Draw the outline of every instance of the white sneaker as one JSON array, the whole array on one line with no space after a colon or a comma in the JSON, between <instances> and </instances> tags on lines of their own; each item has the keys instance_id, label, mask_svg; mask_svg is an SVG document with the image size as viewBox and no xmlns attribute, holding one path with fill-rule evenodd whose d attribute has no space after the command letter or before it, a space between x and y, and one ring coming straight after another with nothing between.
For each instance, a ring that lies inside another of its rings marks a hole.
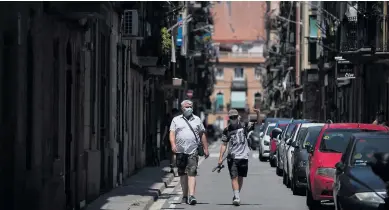
<instances>
[{"instance_id":1,"label":"white sneaker","mask_svg":"<svg viewBox=\"0 0 389 210\"><path fill-rule=\"evenodd\" d=\"M234 196L233 200L232 204L233 202L233 205L238 206L240 205L240 199L239 198L235 198Z\"/></svg>"}]
</instances>

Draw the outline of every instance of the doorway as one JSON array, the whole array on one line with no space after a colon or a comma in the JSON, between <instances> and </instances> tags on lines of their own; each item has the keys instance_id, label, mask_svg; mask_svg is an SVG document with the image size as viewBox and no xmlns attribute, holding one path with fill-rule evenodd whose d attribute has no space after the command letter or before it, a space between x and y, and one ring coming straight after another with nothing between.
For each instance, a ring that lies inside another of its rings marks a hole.
<instances>
[{"instance_id":1,"label":"doorway","mask_svg":"<svg viewBox=\"0 0 389 210\"><path fill-rule=\"evenodd\" d=\"M73 85L72 79L73 75L72 74L72 51L70 42L68 42L66 49L66 65L67 63L66 72L66 100L65 104L66 116L65 121L66 129L65 127L66 133L65 158L65 182L66 204L66 209L69 210L73 209L72 197L73 197L72 187L71 180L71 173L72 151L72 138L73 140L72 131L72 110L73 98L72 83Z\"/></svg>"}]
</instances>

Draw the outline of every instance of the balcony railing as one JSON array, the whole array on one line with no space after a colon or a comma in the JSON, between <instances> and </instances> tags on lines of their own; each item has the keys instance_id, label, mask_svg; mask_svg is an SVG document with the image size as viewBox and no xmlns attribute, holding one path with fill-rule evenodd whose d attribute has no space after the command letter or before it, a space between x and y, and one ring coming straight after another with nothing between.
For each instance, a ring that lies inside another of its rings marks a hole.
<instances>
[{"instance_id":1,"label":"balcony railing","mask_svg":"<svg viewBox=\"0 0 389 210\"><path fill-rule=\"evenodd\" d=\"M363 53L369 53L373 54L377 52L389 52L388 46L388 40L387 35L384 38L384 34L388 34L388 32L384 33L385 27L385 23L388 27L389 18L385 17L374 16L370 17L364 17L363 15L359 15L356 17L349 17L348 20L343 27L344 32L345 30L344 39L341 44L340 49L341 53L354 53L357 51Z\"/></svg>"},{"instance_id":2,"label":"balcony railing","mask_svg":"<svg viewBox=\"0 0 389 210\"><path fill-rule=\"evenodd\" d=\"M263 53L259 53L255 52L256 53L250 52L220 52L219 55L221 57L238 58L259 58L263 57Z\"/></svg>"}]
</instances>

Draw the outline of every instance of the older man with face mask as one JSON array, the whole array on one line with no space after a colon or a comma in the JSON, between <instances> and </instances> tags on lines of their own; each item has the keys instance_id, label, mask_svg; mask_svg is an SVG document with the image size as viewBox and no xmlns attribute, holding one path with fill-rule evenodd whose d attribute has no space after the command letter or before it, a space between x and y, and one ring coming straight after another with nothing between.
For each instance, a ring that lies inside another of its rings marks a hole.
<instances>
[{"instance_id":1,"label":"older man with face mask","mask_svg":"<svg viewBox=\"0 0 389 210\"><path fill-rule=\"evenodd\" d=\"M223 160L223 157L228 145L228 151L229 155L227 159L228 165L231 181L233 193L233 204L239 207L240 203L240 192L242 188L243 184L243 178L247 176L248 170L249 144L247 137L247 134L250 129L248 124L241 124L240 117L238 111L234 109L231 109L228 114L230 123L223 131L222 139L222 143L220 151L219 160L218 164L221 165ZM254 109L257 115L257 124L261 123L260 122L260 112L258 109ZM253 125L249 126L252 127Z\"/></svg>"},{"instance_id":2,"label":"older man with face mask","mask_svg":"<svg viewBox=\"0 0 389 210\"><path fill-rule=\"evenodd\" d=\"M205 129L201 120L199 117L193 114L193 103L189 100L184 100L181 104L182 114L173 118L170 128L170 140L172 148L172 151L176 153L176 164L180 178L183 195L182 202L187 203L194 206L197 202L196 198L194 197L195 191L197 170L199 157L199 149L202 149L206 158L209 156L207 140L205 134ZM202 148L198 146L202 144Z\"/></svg>"}]
</instances>

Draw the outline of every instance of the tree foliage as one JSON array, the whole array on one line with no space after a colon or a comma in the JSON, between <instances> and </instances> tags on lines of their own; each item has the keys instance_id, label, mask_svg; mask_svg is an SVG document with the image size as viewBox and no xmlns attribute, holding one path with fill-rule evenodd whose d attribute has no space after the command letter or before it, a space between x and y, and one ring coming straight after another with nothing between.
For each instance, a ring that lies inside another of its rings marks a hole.
<instances>
[{"instance_id":1,"label":"tree foliage","mask_svg":"<svg viewBox=\"0 0 389 210\"><path fill-rule=\"evenodd\" d=\"M172 43L171 36L167 30L166 26L165 28L164 26L161 30L161 43L162 53L165 55L169 54L172 46Z\"/></svg>"}]
</instances>

